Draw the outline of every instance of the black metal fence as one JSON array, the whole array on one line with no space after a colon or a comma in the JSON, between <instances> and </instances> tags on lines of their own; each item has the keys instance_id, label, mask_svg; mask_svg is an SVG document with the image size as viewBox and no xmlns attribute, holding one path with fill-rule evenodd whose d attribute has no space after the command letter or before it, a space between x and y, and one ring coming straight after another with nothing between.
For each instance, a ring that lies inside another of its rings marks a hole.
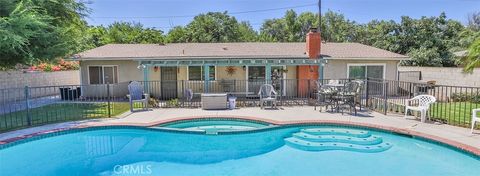
<instances>
[{"instance_id":1,"label":"black metal fence","mask_svg":"<svg viewBox=\"0 0 480 176\"><path fill-rule=\"evenodd\" d=\"M60 86L26 87L22 88L0 89L0 131L4 131L27 127L60 122L81 120L97 118L102 118L115 116L128 110L129 106L125 99L122 95L126 93L120 88L128 84L122 84L85 85L64 85Z\"/></svg>"},{"instance_id":2,"label":"black metal fence","mask_svg":"<svg viewBox=\"0 0 480 176\"><path fill-rule=\"evenodd\" d=\"M128 82L114 84L46 86L42 87L29 87L10 89L0 89L0 131L5 131L32 126L61 122L99 118L115 117L129 111L130 106L126 97L128 93ZM282 79L278 80L214 80L207 83L203 81L189 81L185 80L173 81L155 81L141 82L144 86L145 91L151 95L149 106L153 108L197 108L201 106L200 93L227 93L237 97L237 107L244 107L258 106L258 92L261 85L267 83L274 86L278 94L278 106L294 106L311 105L316 102L317 80ZM387 80L366 79L364 83L361 98L361 105L371 110L383 113L404 113L405 105L407 100L417 95L428 94L437 97L437 102L430 107L429 114L432 120L458 126L468 126L471 122L472 109L480 108L480 87L468 87L432 85L421 83ZM191 100L187 98L185 93L188 88L192 90L194 96ZM340 84L350 81L349 79L341 79ZM321 80L322 84L327 84L330 80Z\"/></svg>"},{"instance_id":3,"label":"black metal fence","mask_svg":"<svg viewBox=\"0 0 480 176\"><path fill-rule=\"evenodd\" d=\"M469 87L457 86L437 85L424 83L408 82L392 80L380 80L370 79L367 81L367 106L371 109L385 114L390 113L397 113L404 114L407 101L415 96L424 94L433 96L437 99L435 103L431 105L428 114L431 120L447 124L458 126L469 127L471 124L472 110L480 108L480 87ZM412 104L416 104L415 100Z\"/></svg>"}]
</instances>

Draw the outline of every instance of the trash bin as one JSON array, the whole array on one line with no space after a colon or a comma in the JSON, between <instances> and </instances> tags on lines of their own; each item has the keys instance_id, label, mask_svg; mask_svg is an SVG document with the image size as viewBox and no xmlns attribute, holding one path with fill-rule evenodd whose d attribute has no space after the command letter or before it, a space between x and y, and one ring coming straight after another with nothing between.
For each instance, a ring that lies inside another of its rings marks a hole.
<instances>
[{"instance_id":1,"label":"trash bin","mask_svg":"<svg viewBox=\"0 0 480 176\"><path fill-rule=\"evenodd\" d=\"M59 87L60 91L61 100L68 100L68 94L71 89L72 88L60 88Z\"/></svg>"},{"instance_id":2,"label":"trash bin","mask_svg":"<svg viewBox=\"0 0 480 176\"><path fill-rule=\"evenodd\" d=\"M229 110L230 109L231 110L235 109L236 105L236 97L232 96L228 97Z\"/></svg>"}]
</instances>

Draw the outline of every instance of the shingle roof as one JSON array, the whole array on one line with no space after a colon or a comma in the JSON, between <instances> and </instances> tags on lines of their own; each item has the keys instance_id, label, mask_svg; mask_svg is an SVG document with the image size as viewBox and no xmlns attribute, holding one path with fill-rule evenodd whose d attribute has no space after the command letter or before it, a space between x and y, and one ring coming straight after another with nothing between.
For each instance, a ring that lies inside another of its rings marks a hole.
<instances>
[{"instance_id":1,"label":"shingle roof","mask_svg":"<svg viewBox=\"0 0 480 176\"><path fill-rule=\"evenodd\" d=\"M81 59L142 59L146 58L165 59L198 58L288 58L307 58L305 43L174 43L165 45L153 44L110 44L89 50L76 55ZM357 43L323 43L321 53L324 57L339 58L343 58L398 59L398 60L407 59L406 56L369 46Z\"/></svg>"}]
</instances>

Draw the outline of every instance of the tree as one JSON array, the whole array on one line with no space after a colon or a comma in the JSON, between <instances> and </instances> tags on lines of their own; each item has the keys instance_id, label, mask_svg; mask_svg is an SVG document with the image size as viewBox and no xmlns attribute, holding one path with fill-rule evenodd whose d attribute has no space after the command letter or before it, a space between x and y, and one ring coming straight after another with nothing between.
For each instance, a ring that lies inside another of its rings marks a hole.
<instances>
[{"instance_id":1,"label":"tree","mask_svg":"<svg viewBox=\"0 0 480 176\"><path fill-rule=\"evenodd\" d=\"M0 18L0 34L2 42L0 42L0 53L1 65L2 67L12 65L18 63L31 63L36 59L53 58L63 54L63 50L59 52L60 46L66 44L59 38L61 31L55 28L50 25L52 18L38 12L30 1L22 1L15 5L17 6L6 16Z\"/></svg>"},{"instance_id":2,"label":"tree","mask_svg":"<svg viewBox=\"0 0 480 176\"><path fill-rule=\"evenodd\" d=\"M248 22L238 22L233 16L229 16L227 12L210 12L208 13L199 15L194 17L193 21L192 21L184 27L178 26L170 30L166 37L168 42L174 43L185 42L199 42L203 43L208 42L242 42L257 41L257 34Z\"/></svg>"},{"instance_id":3,"label":"tree","mask_svg":"<svg viewBox=\"0 0 480 176\"><path fill-rule=\"evenodd\" d=\"M254 42L258 40L257 33L248 22L240 22L238 29L239 30L239 34L240 36L239 41L246 42Z\"/></svg>"},{"instance_id":4,"label":"tree","mask_svg":"<svg viewBox=\"0 0 480 176\"><path fill-rule=\"evenodd\" d=\"M322 18L322 39L328 42L354 42L358 40L357 36L357 32L356 23L345 18L343 14L336 13L328 10Z\"/></svg>"},{"instance_id":5,"label":"tree","mask_svg":"<svg viewBox=\"0 0 480 176\"><path fill-rule=\"evenodd\" d=\"M418 51L421 47L436 50L439 58L430 58L430 60L435 60L440 59L442 64L441 66L447 66L445 67L455 66L457 62L449 48L459 45L457 40L459 32L465 28L457 21L451 20L447 20L444 12L437 17L423 17L417 20L406 17L402 17L402 21L400 25L400 30L398 34L399 48L395 52L411 56L413 60L410 62L406 62L407 64L416 62L416 54L412 54L411 52ZM420 66L437 66L435 62L430 64L426 63ZM429 56L435 56L434 54Z\"/></svg>"},{"instance_id":6,"label":"tree","mask_svg":"<svg viewBox=\"0 0 480 176\"><path fill-rule=\"evenodd\" d=\"M49 61L75 53L83 49L84 37L82 28L87 24L83 21L81 13L86 9L83 3L72 0L17 0L9 1L2 0L0 10L0 51L0 66L7 67L19 63L24 64L28 64L39 61Z\"/></svg>"},{"instance_id":7,"label":"tree","mask_svg":"<svg viewBox=\"0 0 480 176\"><path fill-rule=\"evenodd\" d=\"M265 42L288 42L287 31L285 22L283 22L283 19L269 19L265 21L264 22L260 30L260 41Z\"/></svg>"},{"instance_id":8,"label":"tree","mask_svg":"<svg viewBox=\"0 0 480 176\"><path fill-rule=\"evenodd\" d=\"M399 33L399 26L394 20L388 21L383 21L374 20L364 25L358 27L358 42L387 50L392 51L398 51L400 46L399 42L397 40Z\"/></svg>"},{"instance_id":9,"label":"tree","mask_svg":"<svg viewBox=\"0 0 480 176\"><path fill-rule=\"evenodd\" d=\"M88 34L86 44L88 47L86 48L93 48L97 47L110 43L109 39L107 37L107 29L103 26L96 26L92 27L89 27L87 33Z\"/></svg>"},{"instance_id":10,"label":"tree","mask_svg":"<svg viewBox=\"0 0 480 176\"><path fill-rule=\"evenodd\" d=\"M476 31L480 31L480 10L479 12L475 12L468 15L468 27L473 30Z\"/></svg>"},{"instance_id":11,"label":"tree","mask_svg":"<svg viewBox=\"0 0 480 176\"><path fill-rule=\"evenodd\" d=\"M239 25L237 20L233 17L228 15L227 12L210 12L206 14L201 14L195 17L194 17L193 21L189 23L186 27L186 42L202 42L200 43L209 42L239 42L240 38Z\"/></svg>"},{"instance_id":12,"label":"tree","mask_svg":"<svg viewBox=\"0 0 480 176\"><path fill-rule=\"evenodd\" d=\"M310 12L306 12L299 15L298 16L294 10L290 10L286 12L283 18L277 19L270 19L265 21L262 26L260 30L260 41L273 42L301 42L305 41L305 37L308 32L310 28L318 26L318 16Z\"/></svg>"},{"instance_id":13,"label":"tree","mask_svg":"<svg viewBox=\"0 0 480 176\"><path fill-rule=\"evenodd\" d=\"M5 17L9 16L11 12L15 9L16 5L18 2L18 0L0 0L0 17Z\"/></svg>"},{"instance_id":14,"label":"tree","mask_svg":"<svg viewBox=\"0 0 480 176\"><path fill-rule=\"evenodd\" d=\"M152 28L144 28L142 24L133 22L115 22L106 28L100 27L94 27L89 30L90 36L91 37L90 41L95 42L97 46L113 43L122 44L140 44L155 43L157 44L164 43L163 31Z\"/></svg>"},{"instance_id":15,"label":"tree","mask_svg":"<svg viewBox=\"0 0 480 176\"><path fill-rule=\"evenodd\" d=\"M173 28L172 28L168 33L166 37L166 42L171 43L182 43L187 42L186 33L187 33L185 28L181 26L177 26Z\"/></svg>"},{"instance_id":16,"label":"tree","mask_svg":"<svg viewBox=\"0 0 480 176\"><path fill-rule=\"evenodd\" d=\"M478 39L469 47L468 54L466 58L465 64L464 71L472 73L475 67L480 67L480 38L476 38Z\"/></svg>"}]
</instances>

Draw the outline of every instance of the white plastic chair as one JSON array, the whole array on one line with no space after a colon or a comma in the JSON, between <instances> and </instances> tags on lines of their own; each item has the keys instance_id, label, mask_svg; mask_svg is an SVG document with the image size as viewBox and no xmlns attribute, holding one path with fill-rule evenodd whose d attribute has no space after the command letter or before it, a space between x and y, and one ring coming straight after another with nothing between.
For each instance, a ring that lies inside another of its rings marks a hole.
<instances>
[{"instance_id":1,"label":"white plastic chair","mask_svg":"<svg viewBox=\"0 0 480 176\"><path fill-rule=\"evenodd\" d=\"M129 97L130 111L133 112L133 106L135 102L141 102L144 110L148 110L148 108L149 94L144 93L143 87L140 83L136 81L132 81L128 86L128 88L129 94L127 95L128 99Z\"/></svg>"},{"instance_id":2,"label":"white plastic chair","mask_svg":"<svg viewBox=\"0 0 480 176\"><path fill-rule=\"evenodd\" d=\"M263 109L266 102L272 102L272 108L276 108L277 106L277 92L275 91L273 86L269 84L265 84L261 86L259 91L258 94L260 98L260 103L261 109Z\"/></svg>"},{"instance_id":3,"label":"white plastic chair","mask_svg":"<svg viewBox=\"0 0 480 176\"><path fill-rule=\"evenodd\" d=\"M480 113L480 109L473 109L472 112L472 122L471 133L475 132L474 131L475 126L476 122L480 122L480 117L476 115L479 113Z\"/></svg>"},{"instance_id":4,"label":"white plastic chair","mask_svg":"<svg viewBox=\"0 0 480 176\"><path fill-rule=\"evenodd\" d=\"M407 118L407 116L408 110L419 111L421 112L421 122L425 122L429 107L432 103L436 102L436 98L430 95L418 95L411 99L407 100L405 108L405 118ZM410 105L410 102L414 102L413 101L417 102L416 106Z\"/></svg>"},{"instance_id":5,"label":"white plastic chair","mask_svg":"<svg viewBox=\"0 0 480 176\"><path fill-rule=\"evenodd\" d=\"M328 83L330 85L335 85L340 84L340 80L339 80L331 79L333 80L329 80Z\"/></svg>"}]
</instances>

